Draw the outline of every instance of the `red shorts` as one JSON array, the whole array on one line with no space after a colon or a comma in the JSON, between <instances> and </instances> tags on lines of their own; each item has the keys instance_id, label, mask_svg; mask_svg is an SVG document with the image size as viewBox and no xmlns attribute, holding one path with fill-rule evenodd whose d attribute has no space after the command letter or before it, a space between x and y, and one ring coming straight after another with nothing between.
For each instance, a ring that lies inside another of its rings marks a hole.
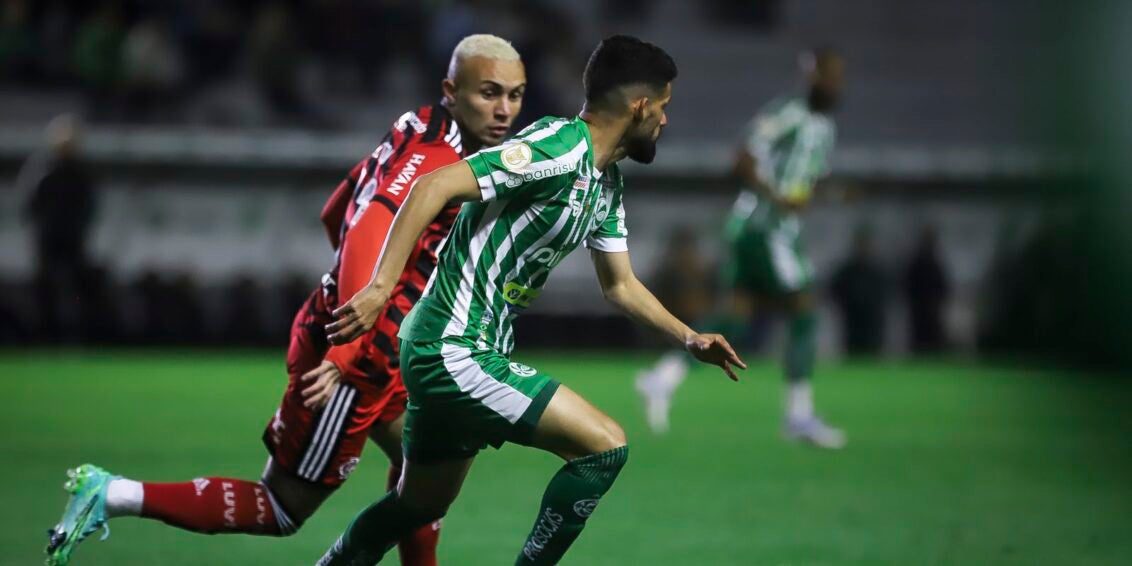
<instances>
[{"instance_id":1,"label":"red shorts","mask_svg":"<svg viewBox=\"0 0 1132 566\"><path fill-rule=\"evenodd\" d=\"M320 287L310 297L296 315L292 326L287 361L289 382L280 406L266 428L262 438L276 465L309 482L337 487L348 477L358 463L370 429L374 424L392 422L405 412L407 394L401 381L396 334L403 316L413 304L406 297L394 296L372 331L358 339L366 341L365 354L354 371L343 371L343 378L337 390L325 406L317 411L304 407L301 392L304 387L299 378L322 362L328 348L324 328L332 319ZM366 377L349 377L361 374Z\"/></svg>"}]
</instances>

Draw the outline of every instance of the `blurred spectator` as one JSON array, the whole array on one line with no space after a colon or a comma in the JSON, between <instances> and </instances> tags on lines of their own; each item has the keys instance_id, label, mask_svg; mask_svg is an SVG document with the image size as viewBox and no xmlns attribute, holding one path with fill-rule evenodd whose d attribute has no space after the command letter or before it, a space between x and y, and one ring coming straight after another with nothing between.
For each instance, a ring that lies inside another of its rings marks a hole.
<instances>
[{"instance_id":1,"label":"blurred spectator","mask_svg":"<svg viewBox=\"0 0 1132 566\"><path fill-rule=\"evenodd\" d=\"M164 22L156 17L151 17L140 22L131 29L126 37L123 52L126 95L132 118L148 121L160 115L174 99L184 79L184 63L180 52Z\"/></svg>"},{"instance_id":2,"label":"blurred spectator","mask_svg":"<svg viewBox=\"0 0 1132 566\"><path fill-rule=\"evenodd\" d=\"M107 2L81 24L77 32L73 52L73 58L76 71L89 96L90 115L97 118L116 118L118 113L118 96L122 78L122 50L126 32L120 7L116 2Z\"/></svg>"},{"instance_id":3,"label":"blurred spectator","mask_svg":"<svg viewBox=\"0 0 1132 566\"><path fill-rule=\"evenodd\" d=\"M875 259L872 232L868 227L862 227L856 232L851 256L835 271L832 286L832 295L841 315L845 351L851 356L873 356L881 353L885 335L886 309L889 297L889 283L883 269Z\"/></svg>"},{"instance_id":4,"label":"blurred spectator","mask_svg":"<svg viewBox=\"0 0 1132 566\"><path fill-rule=\"evenodd\" d=\"M86 244L97 205L96 183L80 153L79 145L80 127L74 116L64 115L51 120L47 128L49 153L33 155L25 165L20 177L23 190L29 194L25 209L27 218L32 225L37 267L36 286L41 328L49 339L76 338L84 316L90 315L85 280L91 273Z\"/></svg>"},{"instance_id":5,"label":"blurred spectator","mask_svg":"<svg viewBox=\"0 0 1132 566\"><path fill-rule=\"evenodd\" d=\"M35 71L35 57L36 43L34 33L29 20L27 0L5 0L0 8L0 80L25 81L33 78Z\"/></svg>"},{"instance_id":6,"label":"blurred spectator","mask_svg":"<svg viewBox=\"0 0 1132 566\"><path fill-rule=\"evenodd\" d=\"M285 4L266 4L257 15L250 37L250 60L257 85L272 111L280 117L295 117L307 114L307 107L302 98L299 87L299 68L301 61L301 47L297 40L297 32L292 28L292 16Z\"/></svg>"},{"instance_id":7,"label":"blurred spectator","mask_svg":"<svg viewBox=\"0 0 1132 566\"><path fill-rule=\"evenodd\" d=\"M947 343L943 322L943 312L950 293L950 287L947 275L938 251L938 234L934 226L926 226L921 233L907 270L904 283L909 310L911 333L911 350L916 353L931 353L941 351Z\"/></svg>"},{"instance_id":8,"label":"blurred spectator","mask_svg":"<svg viewBox=\"0 0 1132 566\"><path fill-rule=\"evenodd\" d=\"M695 229L683 225L672 232L665 249L660 259L660 263L653 275L651 288L666 307L681 320L690 321L702 320L712 305L713 288L712 271L700 252L698 239Z\"/></svg>"},{"instance_id":9,"label":"blurred spectator","mask_svg":"<svg viewBox=\"0 0 1132 566\"><path fill-rule=\"evenodd\" d=\"M236 55L240 50L249 27L248 22L242 20L242 15L233 4L222 0L198 0L190 3L179 3L174 9L174 27L187 55L187 72L194 87L199 88L207 86L232 72L240 58Z\"/></svg>"}]
</instances>

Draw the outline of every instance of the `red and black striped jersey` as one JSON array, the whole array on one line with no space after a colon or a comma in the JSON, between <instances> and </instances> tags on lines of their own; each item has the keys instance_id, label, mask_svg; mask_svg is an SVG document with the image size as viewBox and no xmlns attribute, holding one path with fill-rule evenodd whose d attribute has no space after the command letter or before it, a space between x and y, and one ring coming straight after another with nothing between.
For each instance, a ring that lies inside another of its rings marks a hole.
<instances>
[{"instance_id":1,"label":"red and black striped jersey","mask_svg":"<svg viewBox=\"0 0 1132 566\"><path fill-rule=\"evenodd\" d=\"M369 282L386 241L394 218L420 176L463 158L463 146L458 126L447 109L436 104L405 113L397 120L373 153L359 162L339 185L324 207L321 217L335 252L335 263L322 282L327 305L332 310L352 296ZM452 205L442 211L425 230L412 253L393 293L405 295L414 304L420 297L438 261L437 251L453 225L460 206ZM327 360L347 362L360 356L360 343L369 341L365 338L343 346L334 346L327 355ZM406 313L388 311L388 316L402 318ZM349 364L337 363L340 369Z\"/></svg>"}]
</instances>

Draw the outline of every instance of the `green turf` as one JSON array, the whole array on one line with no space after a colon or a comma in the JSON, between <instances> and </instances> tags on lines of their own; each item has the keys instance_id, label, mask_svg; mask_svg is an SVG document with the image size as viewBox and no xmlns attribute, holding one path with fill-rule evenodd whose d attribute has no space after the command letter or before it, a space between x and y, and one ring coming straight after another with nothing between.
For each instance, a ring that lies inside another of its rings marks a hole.
<instances>
[{"instance_id":1,"label":"green turf","mask_svg":"<svg viewBox=\"0 0 1132 566\"><path fill-rule=\"evenodd\" d=\"M1054 372L941 363L827 366L817 386L819 403L830 419L850 431L850 446L839 454L783 443L778 436L779 380L772 366L755 366L740 385L730 383L707 368L694 372L673 409L673 433L660 439L646 433L631 381L642 357L541 355L516 358L557 375L623 423L633 446L629 465L564 563L576 565L677 564L1132 564L1132 452L1127 415L1132 395L1117 381ZM278 353L145 355L124 353L60 354L42 352L1 354L0 457L0 564L38 564L47 528L58 518L64 501L63 469L89 460L132 478L183 481L202 474L256 477L266 456L258 438L282 391L282 365ZM193 535L147 521L124 519L112 522L113 536L106 542L89 541L77 550L76 565L312 564L358 509L379 494L386 463L371 446L357 474L296 536L286 539ZM483 453L445 524L440 557L446 565L510 564L529 527L544 484L559 466L553 457L516 447Z\"/></svg>"}]
</instances>

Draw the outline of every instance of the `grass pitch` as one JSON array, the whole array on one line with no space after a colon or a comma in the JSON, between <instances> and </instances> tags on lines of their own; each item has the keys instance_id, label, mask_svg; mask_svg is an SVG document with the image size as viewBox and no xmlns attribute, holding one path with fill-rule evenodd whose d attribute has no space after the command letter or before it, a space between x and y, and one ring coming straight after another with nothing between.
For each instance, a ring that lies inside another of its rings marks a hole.
<instances>
[{"instance_id":1,"label":"grass pitch","mask_svg":"<svg viewBox=\"0 0 1132 566\"><path fill-rule=\"evenodd\" d=\"M677 397L671 434L658 438L647 433L631 380L647 356L548 354L515 356L553 374L619 420L630 435L631 461L563 563L575 565L922 564L1132 564L1132 428L1128 417L1132 391L1119 381L1055 371L949 363L861 364L819 367L818 402L825 416L850 432L849 448L836 454L785 443L779 437L780 380L773 365L756 365L735 385L708 367L697 368ZM259 438L284 386L282 353L9 352L0 354L0 502L0 564L40 564L46 529L58 519L66 496L61 489L65 468L89 461L131 478L176 482L203 475L257 478L266 455ZM89 540L75 552L76 565L312 564L360 508L380 495L386 465L380 451L370 446L356 475L295 536L283 539L185 533L148 520L114 520L109 541ZM484 451L443 528L440 562L451 566L511 564L533 520L545 483L560 465L554 457L519 447Z\"/></svg>"}]
</instances>

